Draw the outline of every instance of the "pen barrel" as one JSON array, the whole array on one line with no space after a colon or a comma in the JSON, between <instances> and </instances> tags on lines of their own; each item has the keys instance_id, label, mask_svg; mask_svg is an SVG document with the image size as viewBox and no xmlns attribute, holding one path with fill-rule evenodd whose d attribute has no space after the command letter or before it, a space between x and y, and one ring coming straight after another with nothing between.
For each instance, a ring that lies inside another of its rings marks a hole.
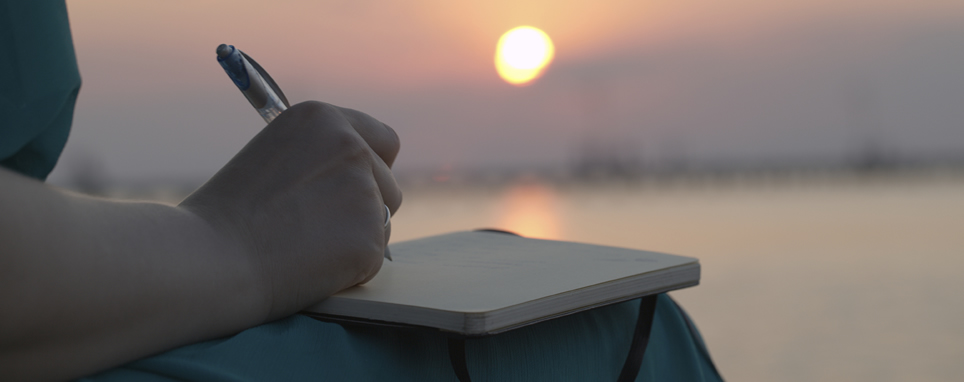
<instances>
[{"instance_id":1,"label":"pen barrel","mask_svg":"<svg viewBox=\"0 0 964 382\"><path fill-rule=\"evenodd\" d=\"M266 123L270 123L272 121L284 111L286 107L280 100L276 95L272 98L273 92L269 92L269 100L265 107L258 109L258 112L265 121Z\"/></svg>"},{"instance_id":2,"label":"pen barrel","mask_svg":"<svg viewBox=\"0 0 964 382\"><path fill-rule=\"evenodd\" d=\"M280 98L271 87L257 71L252 66L249 62L242 57L242 61L251 79L251 86L246 90L241 91L266 122L269 123L287 108Z\"/></svg>"},{"instance_id":3,"label":"pen barrel","mask_svg":"<svg viewBox=\"0 0 964 382\"><path fill-rule=\"evenodd\" d=\"M250 63L242 56L241 61L250 79L250 85L247 90L242 90L243 94L266 122L269 123L287 108L271 87Z\"/></svg>"},{"instance_id":4,"label":"pen barrel","mask_svg":"<svg viewBox=\"0 0 964 382\"><path fill-rule=\"evenodd\" d=\"M268 124L287 108L279 96L248 60L239 51L230 45L231 50L229 54L218 58L219 63L238 88Z\"/></svg>"}]
</instances>

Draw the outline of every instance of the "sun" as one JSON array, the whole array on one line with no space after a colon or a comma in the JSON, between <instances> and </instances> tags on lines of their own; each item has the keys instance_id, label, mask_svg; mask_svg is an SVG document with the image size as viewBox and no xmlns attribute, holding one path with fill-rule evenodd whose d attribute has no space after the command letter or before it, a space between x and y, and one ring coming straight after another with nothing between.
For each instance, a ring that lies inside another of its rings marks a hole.
<instances>
[{"instance_id":1,"label":"sun","mask_svg":"<svg viewBox=\"0 0 964 382\"><path fill-rule=\"evenodd\" d=\"M527 85L540 76L554 57L554 47L548 35L539 29L529 26L520 26L505 32L498 41L495 57L495 64L498 74L508 83L519 86Z\"/></svg>"}]
</instances>

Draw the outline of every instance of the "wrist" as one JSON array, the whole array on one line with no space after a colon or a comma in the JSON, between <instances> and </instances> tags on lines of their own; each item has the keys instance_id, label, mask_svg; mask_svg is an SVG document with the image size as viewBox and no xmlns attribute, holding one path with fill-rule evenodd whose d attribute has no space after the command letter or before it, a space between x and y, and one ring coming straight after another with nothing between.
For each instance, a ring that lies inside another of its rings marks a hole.
<instances>
[{"instance_id":1,"label":"wrist","mask_svg":"<svg viewBox=\"0 0 964 382\"><path fill-rule=\"evenodd\" d=\"M183 203L176 208L184 214L188 224L205 237L206 244L210 249L207 253L216 258L214 263L223 265L216 272L222 276L225 312L234 315L241 325L241 329L261 324L270 320L270 313L272 304L270 283L265 275L264 266L250 237L239 230L231 218L215 213L204 207L188 203Z\"/></svg>"}]
</instances>

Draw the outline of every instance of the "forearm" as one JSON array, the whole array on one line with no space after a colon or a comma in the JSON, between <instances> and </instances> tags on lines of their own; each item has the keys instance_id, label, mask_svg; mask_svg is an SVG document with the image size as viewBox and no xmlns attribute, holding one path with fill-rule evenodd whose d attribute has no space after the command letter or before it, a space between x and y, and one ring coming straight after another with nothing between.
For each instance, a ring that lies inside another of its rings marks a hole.
<instances>
[{"instance_id":1,"label":"forearm","mask_svg":"<svg viewBox=\"0 0 964 382\"><path fill-rule=\"evenodd\" d=\"M0 169L0 313L0 368L6 377L56 379L79 376L180 345L229 334L260 323L267 316L267 300L258 266L234 238L224 236L202 219L184 208L150 203L113 202L64 192Z\"/></svg>"},{"instance_id":2,"label":"forearm","mask_svg":"<svg viewBox=\"0 0 964 382\"><path fill-rule=\"evenodd\" d=\"M317 102L307 102L292 106L255 136L221 171L177 207L150 203L124 203L74 195L0 168L0 374L4 380L30 379L62 379L84 375L181 345L225 335L296 312L343 289L372 278L379 271L388 236L384 206L395 212L402 198L389 168L398 151L398 136L389 127L366 114Z\"/></svg>"}]
</instances>

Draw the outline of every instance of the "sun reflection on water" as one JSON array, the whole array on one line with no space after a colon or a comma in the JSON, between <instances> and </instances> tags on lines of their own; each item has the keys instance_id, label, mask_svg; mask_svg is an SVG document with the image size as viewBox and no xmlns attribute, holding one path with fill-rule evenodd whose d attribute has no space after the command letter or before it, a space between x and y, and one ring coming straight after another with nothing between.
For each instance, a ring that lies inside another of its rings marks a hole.
<instances>
[{"instance_id":1,"label":"sun reflection on water","mask_svg":"<svg viewBox=\"0 0 964 382\"><path fill-rule=\"evenodd\" d=\"M526 237L549 239L561 239L560 218L558 211L558 196L553 189L544 185L535 183L522 183L508 189L501 198L501 208L498 227Z\"/></svg>"}]
</instances>

